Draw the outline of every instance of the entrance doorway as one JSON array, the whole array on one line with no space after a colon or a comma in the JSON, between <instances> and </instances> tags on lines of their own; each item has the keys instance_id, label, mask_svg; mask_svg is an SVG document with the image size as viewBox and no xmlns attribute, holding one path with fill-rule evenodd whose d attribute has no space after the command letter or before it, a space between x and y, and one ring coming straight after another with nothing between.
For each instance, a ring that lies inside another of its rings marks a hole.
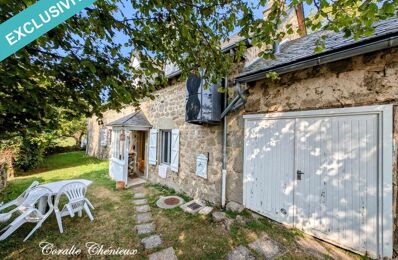
<instances>
[{"instance_id":1,"label":"entrance doorway","mask_svg":"<svg viewBox=\"0 0 398 260\"><path fill-rule=\"evenodd\" d=\"M128 165L128 174L129 178L143 177L145 175L146 161L145 151L146 151L146 131L137 131L133 130L135 131L130 131L130 140L131 140L129 148Z\"/></svg>"}]
</instances>

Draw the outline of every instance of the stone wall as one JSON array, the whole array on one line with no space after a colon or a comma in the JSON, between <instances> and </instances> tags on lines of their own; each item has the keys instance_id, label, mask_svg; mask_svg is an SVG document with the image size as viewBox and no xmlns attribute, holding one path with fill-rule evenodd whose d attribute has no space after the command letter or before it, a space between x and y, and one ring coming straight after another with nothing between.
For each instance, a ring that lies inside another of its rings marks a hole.
<instances>
[{"instance_id":1,"label":"stone wall","mask_svg":"<svg viewBox=\"0 0 398 260\"><path fill-rule=\"evenodd\" d=\"M382 51L352 58L283 75L277 80L273 81L269 79L255 82L248 86L247 92L248 98L244 108L238 113L228 116L228 180L227 191L228 199L242 202L243 196L243 114L276 112L344 107L379 104L390 103L397 104L398 100L398 47L386 51Z\"/></svg>"},{"instance_id":2,"label":"stone wall","mask_svg":"<svg viewBox=\"0 0 398 260\"><path fill-rule=\"evenodd\" d=\"M229 115L228 126L228 174L227 199L242 202L243 196L243 121L242 114L280 112L317 109L346 107L381 104L398 104L398 47L384 51L381 51L299 71L283 75L276 81L264 80L253 83L247 88L248 98L245 108L233 116ZM397 151L398 143L398 106L394 106L394 154L393 183L394 249L398 253L398 224L397 213L398 207L397 170L398 155Z\"/></svg>"},{"instance_id":3,"label":"stone wall","mask_svg":"<svg viewBox=\"0 0 398 260\"><path fill-rule=\"evenodd\" d=\"M142 102L140 108L154 128L159 130L164 129L179 129L180 133L179 171L176 173L169 170L166 179L163 179L158 176L158 165L155 166L149 165L149 178L151 182L158 183L171 187L178 191L184 192L195 198L199 198L207 200L214 203L220 203L221 185L220 181L221 175L222 149L222 124L214 125L196 125L185 123L185 82L176 81L169 86L160 90L155 93L156 97L154 100L147 99ZM108 158L109 154L108 150L110 145L101 148L100 141L100 130L102 126L98 125L97 118L93 117L88 121L89 135L89 141L87 147L87 154L101 158ZM204 179L195 175L196 167L196 157L200 154L204 154L209 156L208 165L208 178ZM108 111L102 120L104 125L135 111L135 107L127 107L118 113L114 111ZM158 141L158 162L160 157L159 153L160 147Z\"/></svg>"},{"instance_id":4,"label":"stone wall","mask_svg":"<svg viewBox=\"0 0 398 260\"><path fill-rule=\"evenodd\" d=\"M249 84L247 88L248 99L244 109L228 114L228 134L227 149L228 153L227 200L233 200L241 203L243 199L243 114L331 108L390 103L397 104L398 94L398 48L388 50L351 58L333 63L282 75L275 81L268 79ZM172 187L179 191L184 191L194 197L200 197L213 202L220 202L222 147L222 124L214 126L200 126L185 123L185 82L174 81L167 87L156 92L156 99L142 102L141 108L153 126L158 129L167 128L180 128L180 166L178 174L171 172L165 180L158 177L158 167L150 166L150 180L159 183ZM95 117L89 121L89 144L87 148L89 154L107 158L105 148L100 147L99 127ZM195 176L195 166L196 156L201 153L209 154L208 180ZM119 112L111 111L104 114L104 124L108 123L134 111L134 107L129 107ZM236 75L241 68L237 67L231 75ZM230 98L234 95L230 93Z\"/></svg>"},{"instance_id":5,"label":"stone wall","mask_svg":"<svg viewBox=\"0 0 398 260\"><path fill-rule=\"evenodd\" d=\"M141 108L155 129L170 128L179 129L180 137L179 172L175 173L169 170L167 178L163 179L158 176L158 166L150 166L150 170L149 179L153 182L159 183L187 193L192 197L205 199L212 202L218 203L220 200L220 192L221 188L220 177L222 149L221 143L222 139L222 129L221 124L215 125L196 125L185 123L185 82L180 82L157 92L157 96L155 100L144 102ZM196 167L196 157L200 154L209 155L208 168L208 178L204 179L195 175Z\"/></svg>"},{"instance_id":6,"label":"stone wall","mask_svg":"<svg viewBox=\"0 0 398 260\"><path fill-rule=\"evenodd\" d=\"M14 177L14 167L13 169L14 152L11 150L2 150L4 151L0 151L0 193L7 185L7 183L9 179Z\"/></svg>"}]
</instances>

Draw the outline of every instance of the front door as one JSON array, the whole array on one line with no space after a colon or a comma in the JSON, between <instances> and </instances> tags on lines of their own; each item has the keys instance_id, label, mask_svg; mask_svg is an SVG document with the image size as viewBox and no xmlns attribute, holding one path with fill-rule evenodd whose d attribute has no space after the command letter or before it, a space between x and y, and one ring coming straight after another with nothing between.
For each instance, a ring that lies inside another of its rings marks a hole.
<instances>
[{"instance_id":1,"label":"front door","mask_svg":"<svg viewBox=\"0 0 398 260\"><path fill-rule=\"evenodd\" d=\"M127 130L121 129L114 129L112 132L111 158L110 161L110 174L111 178L117 181L124 181L127 185L128 177L128 162L129 140L129 135Z\"/></svg>"}]
</instances>

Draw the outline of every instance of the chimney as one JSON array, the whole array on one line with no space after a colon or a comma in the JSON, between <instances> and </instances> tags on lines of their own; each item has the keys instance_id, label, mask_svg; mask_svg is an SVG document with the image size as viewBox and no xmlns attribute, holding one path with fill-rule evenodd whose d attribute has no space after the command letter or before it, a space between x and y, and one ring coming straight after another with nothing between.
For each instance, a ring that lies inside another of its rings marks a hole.
<instances>
[{"instance_id":1,"label":"chimney","mask_svg":"<svg viewBox=\"0 0 398 260\"><path fill-rule=\"evenodd\" d=\"M306 35L307 33L305 23L305 17L304 12L303 3L300 3L295 9L297 20L299 32L299 35L302 37Z\"/></svg>"},{"instance_id":2,"label":"chimney","mask_svg":"<svg viewBox=\"0 0 398 260\"><path fill-rule=\"evenodd\" d=\"M289 35L286 37L290 40L297 38L299 38L306 35L305 19L303 5L302 3L296 7L295 6L295 10L290 9L286 10L287 16L282 23L280 28L281 30L285 30L285 25L290 23L291 24L292 24L293 29L298 29L298 34ZM286 7L286 3L284 0L280 1L276 0L269 0L267 4L267 7L263 14L264 19L266 19L270 12L273 4L275 3L279 4L278 2L282 3L284 9L288 7Z\"/></svg>"}]
</instances>

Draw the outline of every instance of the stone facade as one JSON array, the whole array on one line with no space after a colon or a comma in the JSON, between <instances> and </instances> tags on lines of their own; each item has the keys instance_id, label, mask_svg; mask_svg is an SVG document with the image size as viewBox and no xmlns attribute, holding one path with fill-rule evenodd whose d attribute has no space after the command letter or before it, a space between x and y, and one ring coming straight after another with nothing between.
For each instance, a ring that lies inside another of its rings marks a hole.
<instances>
[{"instance_id":1,"label":"stone facade","mask_svg":"<svg viewBox=\"0 0 398 260\"><path fill-rule=\"evenodd\" d=\"M241 203L243 199L243 114L276 112L345 107L391 103L397 104L398 98L398 48L388 50L355 57L332 63L282 75L276 80L266 79L249 84L246 88L247 102L243 109L229 114L227 118L228 123L227 142L228 161L227 166L227 200ZM158 166L149 166L149 179L153 182L160 183L189 194L216 203L220 203L221 185L222 140L222 124L199 126L185 123L185 82L174 80L169 86L157 91L155 100L146 100L142 102L141 109L155 129L179 128L180 132L180 161L178 173L169 172L166 180L158 177ZM107 158L108 148L100 146L99 133L100 127L94 117L89 122L89 136L88 153L103 158ZM204 179L195 175L196 157L200 153L209 154L208 179ZM110 111L105 114L103 119L104 125L132 112L136 108L128 107L120 112ZM394 128L394 141L397 148L398 133L397 124L398 117L395 113ZM396 198L396 179L394 178L394 193ZM239 72L240 68L236 67L232 76ZM230 99L234 94L230 93Z\"/></svg>"},{"instance_id":2,"label":"stone facade","mask_svg":"<svg viewBox=\"0 0 398 260\"><path fill-rule=\"evenodd\" d=\"M382 104L398 104L398 48L393 48L385 51L381 51L299 71L283 75L277 80L261 80L249 85L246 91L248 96L244 109L228 117L228 174L227 199L242 202L243 196L243 114L281 112L304 110L310 110ZM394 248L398 252L398 234L397 203L398 195L397 186L398 136L398 106L394 106L393 132L394 140L393 196L394 222Z\"/></svg>"},{"instance_id":3,"label":"stone facade","mask_svg":"<svg viewBox=\"0 0 398 260\"><path fill-rule=\"evenodd\" d=\"M220 203L221 185L220 178L222 155L222 125L196 125L185 123L185 82L175 81L173 84L156 92L156 98L153 100L147 99L142 102L140 108L154 128L159 130L166 129L179 129L180 133L179 160L179 168L178 173L173 172L169 169L166 180L158 177L158 165L155 166L149 165L149 178L151 182L158 183L171 187L178 191L186 193L195 198L201 198L216 203ZM105 159L109 157L110 138L108 138L108 146L100 146L100 129L109 123L136 110L134 107L128 107L117 113L114 111L109 111L104 114L103 125L98 125L98 121L96 117L91 118L88 123L88 138L87 153L96 157ZM206 179L195 175L196 167L196 157L200 154L208 155L208 178ZM158 143L158 158L160 157Z\"/></svg>"}]
</instances>

